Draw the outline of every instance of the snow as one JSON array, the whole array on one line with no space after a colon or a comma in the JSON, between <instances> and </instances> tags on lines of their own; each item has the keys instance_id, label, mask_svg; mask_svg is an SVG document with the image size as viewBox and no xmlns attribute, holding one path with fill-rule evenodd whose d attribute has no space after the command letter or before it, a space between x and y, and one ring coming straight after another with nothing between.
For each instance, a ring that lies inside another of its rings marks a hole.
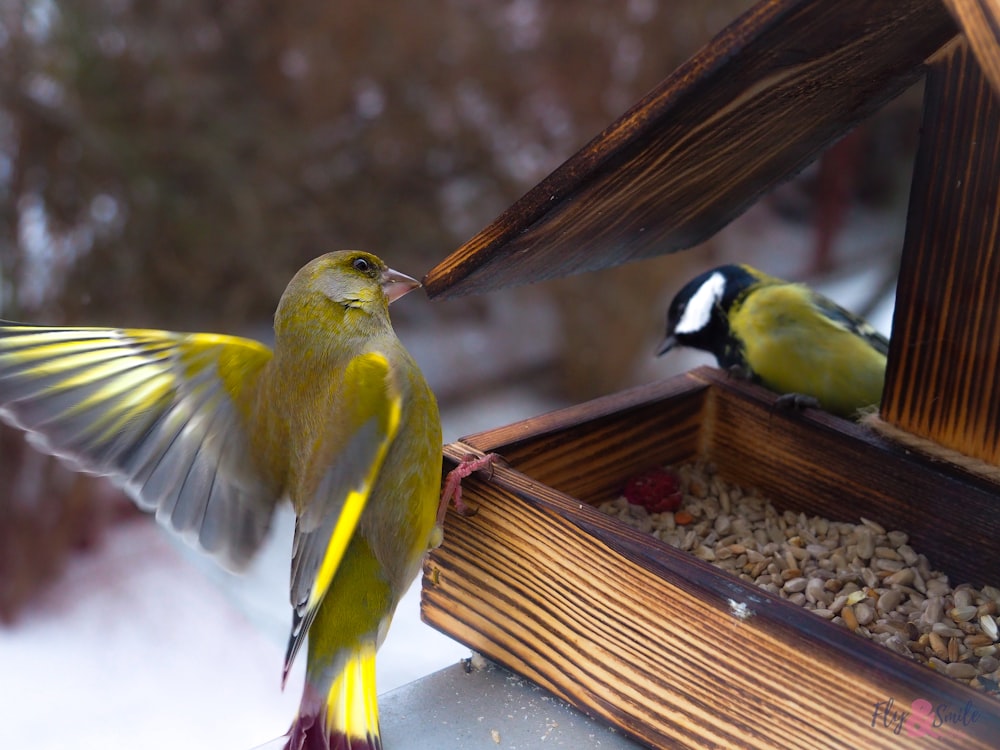
<instances>
[{"instance_id":1,"label":"snow","mask_svg":"<svg viewBox=\"0 0 1000 750\"><path fill-rule=\"evenodd\" d=\"M5 717L0 723L0 748L74 748L78 750L120 748L247 748L283 731L294 711L297 697L292 690L283 695L279 688L281 647L262 636L197 569L186 562L152 523L142 519L112 528L97 553L78 555L56 586L46 591L37 605L29 608L14 627L0 629L0 699Z\"/></svg>"},{"instance_id":2,"label":"snow","mask_svg":"<svg viewBox=\"0 0 1000 750\"><path fill-rule=\"evenodd\" d=\"M138 520L111 528L97 552L79 554L59 581L12 627L0 629L0 706L0 748L99 750L140 747L146 750L199 748L246 750L284 733L296 711L305 660L294 668L286 691L279 689L287 626L280 642L259 627L239 606L239 597L214 584L150 520ZM468 650L419 622L419 581L405 596L378 661L380 692L394 688L467 657ZM287 589L277 594L275 610L287 610ZM287 562L282 577L287 580Z\"/></svg>"}]
</instances>

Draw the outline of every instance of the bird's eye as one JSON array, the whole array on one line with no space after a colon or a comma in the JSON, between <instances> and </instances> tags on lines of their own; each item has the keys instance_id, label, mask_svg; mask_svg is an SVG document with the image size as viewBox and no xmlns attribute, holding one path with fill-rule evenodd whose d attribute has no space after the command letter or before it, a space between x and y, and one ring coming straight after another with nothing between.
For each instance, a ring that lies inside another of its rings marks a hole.
<instances>
[{"instance_id":1,"label":"bird's eye","mask_svg":"<svg viewBox=\"0 0 1000 750\"><path fill-rule=\"evenodd\" d=\"M354 269L362 273L368 273L371 267L370 263L363 257L357 257L352 261L352 265Z\"/></svg>"}]
</instances>

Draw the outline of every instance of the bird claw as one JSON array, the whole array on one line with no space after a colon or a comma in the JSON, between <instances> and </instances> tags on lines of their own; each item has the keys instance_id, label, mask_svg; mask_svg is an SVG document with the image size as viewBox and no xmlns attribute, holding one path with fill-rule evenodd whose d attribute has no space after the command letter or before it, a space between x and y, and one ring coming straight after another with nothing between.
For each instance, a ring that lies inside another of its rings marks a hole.
<instances>
[{"instance_id":1,"label":"bird claw","mask_svg":"<svg viewBox=\"0 0 1000 750\"><path fill-rule=\"evenodd\" d=\"M801 411L808 408L821 409L821 404L815 397L804 394L796 393L787 393L779 396L775 401L775 405L780 408L791 409Z\"/></svg>"},{"instance_id":2,"label":"bird claw","mask_svg":"<svg viewBox=\"0 0 1000 750\"><path fill-rule=\"evenodd\" d=\"M479 456L468 456L446 475L443 486L438 512L437 521L439 525L443 524L444 519L450 504L454 503L455 511L466 518L476 514L477 510L468 506L462 498L461 482L465 478L478 471L490 469L489 479L493 477L493 467L502 460L498 453L490 453Z\"/></svg>"},{"instance_id":3,"label":"bird claw","mask_svg":"<svg viewBox=\"0 0 1000 750\"><path fill-rule=\"evenodd\" d=\"M754 377L752 372L748 366L741 364L732 364L725 369L731 378L732 377L741 380L753 381Z\"/></svg>"}]
</instances>

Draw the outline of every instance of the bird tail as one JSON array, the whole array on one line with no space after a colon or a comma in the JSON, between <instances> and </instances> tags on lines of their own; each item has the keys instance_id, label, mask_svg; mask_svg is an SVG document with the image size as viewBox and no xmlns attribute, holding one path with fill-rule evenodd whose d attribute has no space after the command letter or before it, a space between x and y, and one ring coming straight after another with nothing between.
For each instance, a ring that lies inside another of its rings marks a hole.
<instances>
[{"instance_id":1,"label":"bird tail","mask_svg":"<svg viewBox=\"0 0 1000 750\"><path fill-rule=\"evenodd\" d=\"M341 671L333 680L325 694L308 677L298 715L290 728L285 750L381 750L375 675L375 643L363 644L349 655Z\"/></svg>"}]
</instances>

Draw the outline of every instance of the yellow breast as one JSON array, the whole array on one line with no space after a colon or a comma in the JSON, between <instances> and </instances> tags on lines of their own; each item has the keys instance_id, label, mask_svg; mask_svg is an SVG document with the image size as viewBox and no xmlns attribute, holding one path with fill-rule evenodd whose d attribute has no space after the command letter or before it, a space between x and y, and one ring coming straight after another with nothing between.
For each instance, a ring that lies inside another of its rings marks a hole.
<instances>
[{"instance_id":1,"label":"yellow breast","mask_svg":"<svg viewBox=\"0 0 1000 750\"><path fill-rule=\"evenodd\" d=\"M754 289L730 314L730 325L734 335L744 343L747 363L765 386L779 393L798 393L815 397L826 410L845 416L851 416L859 409L878 403L881 399L886 362L885 356L872 347L864 338L827 317L811 301L811 292L803 286L792 283Z\"/></svg>"}]
</instances>

